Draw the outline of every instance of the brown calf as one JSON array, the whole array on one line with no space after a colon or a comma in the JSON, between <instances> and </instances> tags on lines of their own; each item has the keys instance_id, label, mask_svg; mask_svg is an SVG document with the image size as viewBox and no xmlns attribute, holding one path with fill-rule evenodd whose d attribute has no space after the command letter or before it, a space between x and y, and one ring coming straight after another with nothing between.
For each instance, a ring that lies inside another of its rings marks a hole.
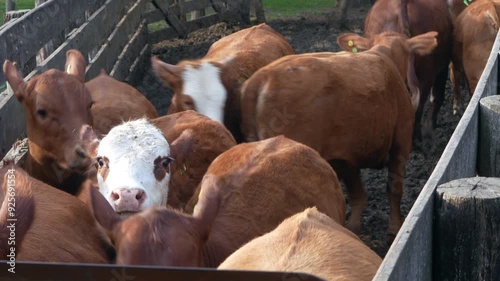
<instances>
[{"instance_id":1,"label":"brown calf","mask_svg":"<svg viewBox=\"0 0 500 281\"><path fill-rule=\"evenodd\" d=\"M153 119L158 117L156 109L146 97L133 87L126 83L118 81L101 70L100 75L87 82L85 84L91 95L94 104L91 110L94 122L93 125L96 134L101 135L107 134L111 128L125 121L134 120L141 118Z\"/></svg>"},{"instance_id":2,"label":"brown calf","mask_svg":"<svg viewBox=\"0 0 500 281\"><path fill-rule=\"evenodd\" d=\"M13 164L9 164L0 169L0 183L3 187L0 191L0 198L3 202L0 212L0 259L10 259L14 252L16 261L56 262L73 263L109 263L114 261L115 252L110 242L85 203L73 196L41 182L31 177L20 168ZM85 192L90 194L89 188L96 189L87 180L85 189L89 189ZM13 223L10 219L17 219Z\"/></svg>"},{"instance_id":3,"label":"brown calf","mask_svg":"<svg viewBox=\"0 0 500 281\"><path fill-rule=\"evenodd\" d=\"M251 270L297 272L312 274L326 280L346 280L371 281L381 263L382 259L368 247L354 234L335 221L320 212L315 208L310 208L285 220L274 230L249 242L229 256L217 269L222 270Z\"/></svg>"},{"instance_id":4,"label":"brown calf","mask_svg":"<svg viewBox=\"0 0 500 281\"><path fill-rule=\"evenodd\" d=\"M161 129L167 140L171 145L171 155L175 160L172 164L171 178L169 185L168 204L174 208L179 209L183 209L185 205L193 195L209 166L217 156L234 146L236 143L231 133L221 124L192 110L188 110L151 120L151 122Z\"/></svg>"},{"instance_id":5,"label":"brown calf","mask_svg":"<svg viewBox=\"0 0 500 281\"><path fill-rule=\"evenodd\" d=\"M92 162L88 152L91 151L95 137L89 125L92 124L91 108L92 104L91 96L84 85L85 73L85 67L80 63L85 60L79 52L72 50L67 52L66 73L53 68L33 78L28 82L24 82L22 76L17 70L14 64L6 60L3 66L4 73L17 98L23 105L26 116L26 128L29 141L29 152L26 169L28 173L39 180L73 194L77 193L82 183L86 177L84 173Z\"/></svg>"},{"instance_id":6,"label":"brown calf","mask_svg":"<svg viewBox=\"0 0 500 281\"><path fill-rule=\"evenodd\" d=\"M166 208L153 208L132 216L123 221L115 214L109 211L109 204L93 204L96 215L103 226L108 229L117 251L117 264L216 267L233 252L250 240L272 230L286 218L309 207L315 206L321 211L343 225L345 221L345 201L336 175L326 161L321 158L317 152L303 145L283 137L277 137L263 141L237 145L217 157L211 165L202 181L199 199L192 216Z\"/></svg>"},{"instance_id":7,"label":"brown calf","mask_svg":"<svg viewBox=\"0 0 500 281\"><path fill-rule=\"evenodd\" d=\"M414 138L424 152L430 152L434 146L433 141L433 131L436 125L438 112L444 101L445 87L448 74L448 66L451 59L452 37L453 27L451 18L449 14L447 5L445 0L378 0L371 8L366 18L364 28L365 37L370 38L385 31L393 31L403 33L410 37L432 31L438 32L437 39L439 43L432 53L422 55L410 53L407 72L407 79L415 108L415 129ZM430 97L432 88L432 110L427 119L421 121L425 104Z\"/></svg>"},{"instance_id":8,"label":"brown calf","mask_svg":"<svg viewBox=\"0 0 500 281\"><path fill-rule=\"evenodd\" d=\"M455 22L453 53L453 63L451 69L450 81L452 81L454 93L453 112L455 115L462 104L460 92L460 83L465 73L466 80L470 95L472 96L486 64L499 29L500 25L500 1L482 0L478 0L473 2L458 15Z\"/></svg>"},{"instance_id":9,"label":"brown calf","mask_svg":"<svg viewBox=\"0 0 500 281\"><path fill-rule=\"evenodd\" d=\"M370 40L354 34L345 34L338 37L339 43L344 48L358 48L363 53L315 53L287 56L272 63L256 72L242 87L242 128L248 141L259 140L282 134L287 137L312 147L333 166L339 177L345 180L350 199L351 211L348 226L355 231L359 231L361 227L361 214L366 202L366 195L360 177L360 168L380 168L387 165L389 170L389 177L387 187L391 212L389 222L389 234L395 235L402 224L400 210L405 165L411 149L414 118L411 101L403 79L405 75L407 58L410 51L422 54L430 52L436 45L435 32L418 36L407 40L399 33L387 32L375 36Z\"/></svg>"},{"instance_id":10,"label":"brown calf","mask_svg":"<svg viewBox=\"0 0 500 281\"><path fill-rule=\"evenodd\" d=\"M259 68L283 56L294 53L293 49L284 37L265 24L261 24L240 31L225 37L214 43L203 58L196 60L184 60L175 65L165 63L155 57L152 58L152 65L155 72L166 85L172 88L174 93L168 112L173 113L190 109L195 110L225 125L233 135L237 142L242 142L242 137L240 129L240 86L247 79Z\"/></svg>"}]
</instances>

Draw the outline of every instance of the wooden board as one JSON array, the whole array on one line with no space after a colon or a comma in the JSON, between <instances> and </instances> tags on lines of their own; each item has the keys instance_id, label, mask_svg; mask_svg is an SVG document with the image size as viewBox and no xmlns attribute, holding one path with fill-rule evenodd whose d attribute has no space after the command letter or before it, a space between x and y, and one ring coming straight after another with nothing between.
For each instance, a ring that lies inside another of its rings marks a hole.
<instances>
[{"instance_id":1,"label":"wooden board","mask_svg":"<svg viewBox=\"0 0 500 281\"><path fill-rule=\"evenodd\" d=\"M146 20L144 19L137 30L123 50L113 68L109 74L119 81L124 81L127 76L129 75L131 66L134 62L139 56L141 51L147 43L147 27Z\"/></svg>"},{"instance_id":2,"label":"wooden board","mask_svg":"<svg viewBox=\"0 0 500 281\"><path fill-rule=\"evenodd\" d=\"M26 121L25 117L24 110L21 104L13 94L11 90L3 92L0 96L0 158L3 158L6 154L11 148L12 144L16 142L20 138L24 138L26 135L25 127L26 125Z\"/></svg>"},{"instance_id":3,"label":"wooden board","mask_svg":"<svg viewBox=\"0 0 500 281\"><path fill-rule=\"evenodd\" d=\"M127 0L109 0L100 8L81 26L58 48L42 63L36 71L40 73L52 68L63 69L66 59L66 52L71 49L78 49L88 59L88 54L97 46L101 46L109 36L112 31L121 18L119 15L123 14L123 9L131 2Z\"/></svg>"},{"instance_id":4,"label":"wooden board","mask_svg":"<svg viewBox=\"0 0 500 281\"><path fill-rule=\"evenodd\" d=\"M150 60L151 54L150 45L146 44L141 51L139 56L136 59L132 65L128 76L125 80L128 83L135 87L139 84L144 75L144 74L151 66Z\"/></svg>"},{"instance_id":5,"label":"wooden board","mask_svg":"<svg viewBox=\"0 0 500 281\"><path fill-rule=\"evenodd\" d=\"M128 12L120 21L109 37L106 44L102 45L99 51L87 67L86 72L86 79L87 81L93 78L99 74L101 69L105 69L109 73L116 62L117 58L127 43L134 32L140 24L142 17L141 17L145 9L147 2L146 0L137 0Z\"/></svg>"},{"instance_id":6,"label":"wooden board","mask_svg":"<svg viewBox=\"0 0 500 281\"><path fill-rule=\"evenodd\" d=\"M15 61L20 65L26 64L36 53L47 42L52 38L57 36L71 23L75 20L83 17L87 8L91 5L95 4L97 0L88 0L84 1L76 0L68 0L62 1L52 0L37 8L32 10L14 23L5 28L0 31L0 61L8 60ZM2 72L0 72L0 85L5 82L5 78ZM52 19L57 18L57 20Z\"/></svg>"},{"instance_id":7,"label":"wooden board","mask_svg":"<svg viewBox=\"0 0 500 281\"><path fill-rule=\"evenodd\" d=\"M180 37L184 37L188 34L187 29L184 24L179 18L180 14L180 11L176 11L173 9L179 9L179 5L170 6L167 2L159 0L152 0L153 4L160 9L168 23L177 33Z\"/></svg>"}]
</instances>

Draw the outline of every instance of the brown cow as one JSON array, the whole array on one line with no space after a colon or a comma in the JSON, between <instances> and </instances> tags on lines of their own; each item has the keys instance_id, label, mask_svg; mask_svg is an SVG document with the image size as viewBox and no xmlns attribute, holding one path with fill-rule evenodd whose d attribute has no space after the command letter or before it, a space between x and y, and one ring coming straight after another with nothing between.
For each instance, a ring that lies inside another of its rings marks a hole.
<instances>
[{"instance_id":1,"label":"brown cow","mask_svg":"<svg viewBox=\"0 0 500 281\"><path fill-rule=\"evenodd\" d=\"M91 108L92 104L91 96L84 85L85 73L85 67L80 63L85 60L79 52L72 50L67 52L66 73L53 68L33 78L28 82L24 82L22 76L17 70L14 64L6 60L3 67L6 79L12 88L16 97L23 105L26 116L26 128L29 141L29 153L27 159L26 170L32 176L48 184L73 194L77 193L82 183L86 177L84 173L93 161L89 156L95 137L89 125L92 124Z\"/></svg>"},{"instance_id":2,"label":"brown cow","mask_svg":"<svg viewBox=\"0 0 500 281\"><path fill-rule=\"evenodd\" d=\"M326 161L321 158L317 152L308 147L281 136L263 141L237 145L217 157L211 165L202 181L199 199L192 216L166 208L152 208L121 221L117 215L109 211L109 204L92 204L99 221L109 232L117 250L117 264L179 266L216 267L233 252L250 240L272 230L286 218L309 207L315 206L321 211L343 225L345 221L345 201L336 175Z\"/></svg>"},{"instance_id":3,"label":"brown cow","mask_svg":"<svg viewBox=\"0 0 500 281\"><path fill-rule=\"evenodd\" d=\"M14 255L16 261L49 262L80 263L110 263L114 261L115 251L102 229L97 223L86 204L73 196L39 181L31 177L18 166L9 163L0 169L0 198L3 202L0 211L0 259L10 259ZM93 188L87 180L85 189ZM82 193L82 198L88 197ZM90 193L90 189L85 194Z\"/></svg>"},{"instance_id":4,"label":"brown cow","mask_svg":"<svg viewBox=\"0 0 500 281\"><path fill-rule=\"evenodd\" d=\"M193 195L209 166L215 158L227 150L236 145L236 143L231 133L221 124L192 110L188 110L151 120L151 122L161 129L167 140L171 144L171 155L175 160L172 165L171 176L169 186L168 205L178 209L183 209L186 204Z\"/></svg>"},{"instance_id":5,"label":"brown cow","mask_svg":"<svg viewBox=\"0 0 500 281\"><path fill-rule=\"evenodd\" d=\"M433 139L437 119L437 115L444 100L446 82L448 75L448 66L451 60L452 38L453 27L451 18L449 14L447 5L445 0L415 0L411 1L401 0L380 0L375 2L366 17L364 28L365 37L371 38L375 35L385 31L393 31L403 33L411 37L431 31L439 32L437 39L439 44L432 53L424 55L410 54L409 58L407 78L411 93L414 97L413 105L416 105L414 138L424 152L429 153L434 146ZM427 119L421 121L425 104L430 97L431 88L432 90L432 110ZM407 9L401 6L407 5ZM409 30L405 30L406 25Z\"/></svg>"},{"instance_id":6,"label":"brown cow","mask_svg":"<svg viewBox=\"0 0 500 281\"><path fill-rule=\"evenodd\" d=\"M107 134L111 128L125 121L143 118L153 119L158 117L156 109L146 97L133 87L126 83L118 81L112 77L107 75L103 69L99 76L92 79L85 84L91 95L94 104L91 110L94 122L93 125L96 134L101 135Z\"/></svg>"},{"instance_id":7,"label":"brown cow","mask_svg":"<svg viewBox=\"0 0 500 281\"><path fill-rule=\"evenodd\" d=\"M242 142L242 137L240 129L240 93L239 89L242 83L258 69L283 56L294 53L293 49L284 37L265 24L261 24L237 32L223 38L213 44L206 55L202 58L197 60L184 60L175 65L165 63L155 57L152 58L152 65L155 72L165 84L173 89L174 93L168 112L169 114L189 109L195 110L225 125L233 135L237 142Z\"/></svg>"},{"instance_id":8,"label":"brown cow","mask_svg":"<svg viewBox=\"0 0 500 281\"><path fill-rule=\"evenodd\" d=\"M332 53L315 53L287 56L272 63L256 72L242 87L242 128L248 141L259 140L282 134L317 150L321 156L330 162L339 176L345 180L350 199L351 211L348 226L357 233L361 227L361 214L366 202L366 195L360 177L360 168L380 168L387 164L389 171L388 189L390 207L389 234L395 235L402 224L400 210L405 165L411 150L414 119L411 101L404 83L408 53L413 52L421 54L429 53L437 45L435 31L406 40L401 33L387 32L368 39L355 34L345 34L338 37L340 46L347 48L357 48L364 52L355 54L346 52Z\"/></svg>"},{"instance_id":9,"label":"brown cow","mask_svg":"<svg viewBox=\"0 0 500 281\"><path fill-rule=\"evenodd\" d=\"M381 263L382 259L368 247L354 234L315 208L309 208L304 211L284 220L276 229L247 243L228 257L217 269L222 270L249 270L295 272L301 272L311 274L327 280L337 281L346 280L371 281Z\"/></svg>"},{"instance_id":10,"label":"brown cow","mask_svg":"<svg viewBox=\"0 0 500 281\"><path fill-rule=\"evenodd\" d=\"M455 115L462 105L460 91L460 83L465 73L465 75L470 95L472 96L486 64L498 32L500 25L500 1L483 0L479 0L473 2L458 15L455 22L453 56L450 79L452 81L454 92L453 112Z\"/></svg>"}]
</instances>

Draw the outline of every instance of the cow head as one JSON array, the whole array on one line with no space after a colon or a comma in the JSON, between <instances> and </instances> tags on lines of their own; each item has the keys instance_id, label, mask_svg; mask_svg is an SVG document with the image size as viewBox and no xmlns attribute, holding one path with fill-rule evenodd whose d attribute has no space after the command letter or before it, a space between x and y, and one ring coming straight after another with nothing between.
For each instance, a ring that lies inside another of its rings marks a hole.
<instances>
[{"instance_id":1,"label":"cow head","mask_svg":"<svg viewBox=\"0 0 500 281\"><path fill-rule=\"evenodd\" d=\"M97 177L100 192L104 195L115 211L123 215L138 212L152 206L166 206L170 176L170 162L174 160L170 156L170 148L168 143L161 131L145 119L139 119L121 124L113 128L100 142L97 151L96 163L98 171Z\"/></svg>"},{"instance_id":2,"label":"cow head","mask_svg":"<svg viewBox=\"0 0 500 281\"><path fill-rule=\"evenodd\" d=\"M192 109L218 122L223 123L224 119L224 112L227 96L227 91L221 79L221 69L225 62L220 63L216 62L200 61L185 61L175 65L168 64L153 56L152 61L152 66L157 76L162 80L164 84L172 89L174 93L168 113L173 113Z\"/></svg>"},{"instance_id":3,"label":"cow head","mask_svg":"<svg viewBox=\"0 0 500 281\"><path fill-rule=\"evenodd\" d=\"M89 152L95 138L89 126L93 122L90 110L93 103L90 94L84 86L85 72L85 60L79 51L71 50L67 52L66 73L53 68L33 78L28 82L24 82L23 78L12 62L6 60L3 66L4 73L16 97L22 104L25 109L27 133L29 139L30 155L39 165L48 165L54 162L64 170L84 171L89 167L92 161Z\"/></svg>"},{"instance_id":4,"label":"cow head","mask_svg":"<svg viewBox=\"0 0 500 281\"><path fill-rule=\"evenodd\" d=\"M394 62L402 78L407 78L408 85L412 94L412 102L415 112L418 106L420 97L418 87L418 82L413 62L415 53L422 56L431 53L437 45L437 41L436 37L438 33L433 31L418 35L408 39L405 35L396 32L388 31L375 35L370 38L366 38L354 33L349 33L340 35L337 40L341 48L347 51L351 51L356 50L356 52L360 51L373 50L386 56Z\"/></svg>"},{"instance_id":5,"label":"cow head","mask_svg":"<svg viewBox=\"0 0 500 281\"><path fill-rule=\"evenodd\" d=\"M90 189L91 196L87 196L91 201L89 205L92 209L96 219L107 232L116 249L116 263L126 265L188 266L193 267L204 266L204 248L209 236L212 224L217 214L221 201L215 178L210 175L206 175L203 182L198 204L192 216L184 214L166 207L154 207L123 219L111 209L99 192Z\"/></svg>"}]
</instances>

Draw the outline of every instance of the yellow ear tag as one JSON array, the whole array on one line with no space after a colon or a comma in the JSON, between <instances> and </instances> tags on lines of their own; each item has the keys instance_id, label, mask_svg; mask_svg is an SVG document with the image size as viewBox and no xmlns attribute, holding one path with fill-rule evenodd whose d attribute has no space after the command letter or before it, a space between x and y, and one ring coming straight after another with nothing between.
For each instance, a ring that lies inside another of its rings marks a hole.
<instances>
[{"instance_id":1,"label":"yellow ear tag","mask_svg":"<svg viewBox=\"0 0 500 281\"><path fill-rule=\"evenodd\" d=\"M353 48L352 51L353 53L357 53L358 51L358 49L357 48Z\"/></svg>"},{"instance_id":2,"label":"yellow ear tag","mask_svg":"<svg viewBox=\"0 0 500 281\"><path fill-rule=\"evenodd\" d=\"M351 47L354 45L354 42L351 40L348 41L348 46Z\"/></svg>"}]
</instances>

